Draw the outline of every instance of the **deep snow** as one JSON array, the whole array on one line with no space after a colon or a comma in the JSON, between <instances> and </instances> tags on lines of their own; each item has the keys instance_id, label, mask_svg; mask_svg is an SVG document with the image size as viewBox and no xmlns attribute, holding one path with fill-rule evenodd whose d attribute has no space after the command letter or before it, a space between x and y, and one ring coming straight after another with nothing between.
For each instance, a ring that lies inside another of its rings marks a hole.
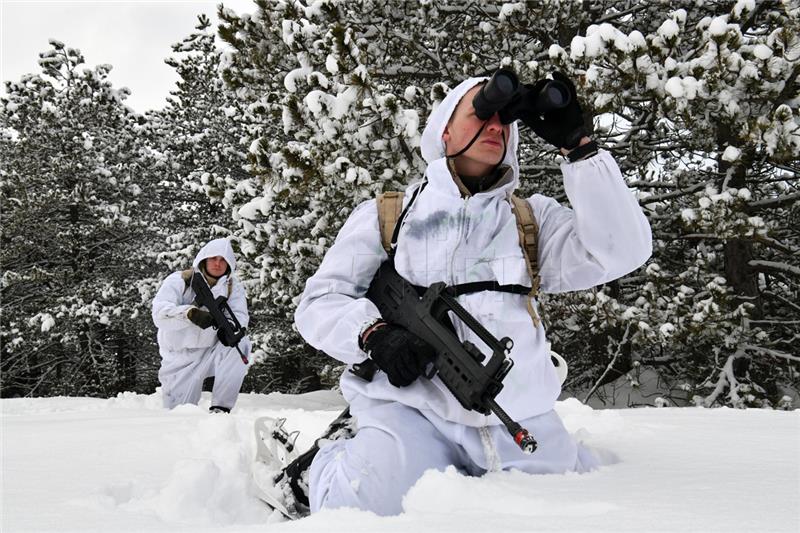
<instances>
[{"instance_id":1,"label":"deep snow","mask_svg":"<svg viewBox=\"0 0 800 533\"><path fill-rule=\"evenodd\" d=\"M233 415L210 415L205 394L199 407L183 406L171 411L162 410L159 395L124 394L112 399L56 398L2 400L2 516L0 525L3 532L30 531L412 531L416 533L451 531L697 531L800 532L800 412L687 408L594 410L574 400L561 401L556 408L570 431L603 458L604 466L589 474L533 476L515 472L490 473L482 478L466 478L453 470L427 473L406 495L403 516L383 518L353 510L327 511L296 522L279 522L252 494L249 475L254 452L253 421L261 415L288 417L287 427L301 430L300 447L307 447L344 405L338 394L326 391L298 396L243 394Z\"/></svg>"}]
</instances>

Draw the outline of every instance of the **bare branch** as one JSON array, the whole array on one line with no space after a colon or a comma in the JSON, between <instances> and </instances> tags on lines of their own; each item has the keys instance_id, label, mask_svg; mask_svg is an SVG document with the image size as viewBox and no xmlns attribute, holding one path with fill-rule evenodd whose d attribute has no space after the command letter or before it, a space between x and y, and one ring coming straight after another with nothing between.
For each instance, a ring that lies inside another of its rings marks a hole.
<instances>
[{"instance_id":1,"label":"bare branch","mask_svg":"<svg viewBox=\"0 0 800 533\"><path fill-rule=\"evenodd\" d=\"M618 344L614 355L611 361L608 365L603 373L583 400L584 405L596 391L607 375L613 369L615 364L622 352L622 347L627 343L631 324L631 322L628 322L623 337Z\"/></svg>"},{"instance_id":2,"label":"bare branch","mask_svg":"<svg viewBox=\"0 0 800 533\"><path fill-rule=\"evenodd\" d=\"M786 304L798 311L800 311L800 306L790 301L782 296L771 291L762 291L762 295L770 296L776 298Z\"/></svg>"},{"instance_id":3,"label":"bare branch","mask_svg":"<svg viewBox=\"0 0 800 533\"><path fill-rule=\"evenodd\" d=\"M686 189L683 189L675 192L667 193L660 195L655 195L639 201L640 205L645 205L669 199L688 195L706 188L708 184L704 182L696 184Z\"/></svg>"},{"instance_id":4,"label":"bare branch","mask_svg":"<svg viewBox=\"0 0 800 533\"><path fill-rule=\"evenodd\" d=\"M775 357L786 359L792 361L796 361L800 362L800 357L776 350L765 348L761 346L747 345L743 345L742 348L744 350L757 353L763 353Z\"/></svg>"},{"instance_id":5,"label":"bare branch","mask_svg":"<svg viewBox=\"0 0 800 533\"><path fill-rule=\"evenodd\" d=\"M798 267L784 263L780 263L776 262L759 260L751 260L747 264L760 272L777 272L796 276L800 276L800 267Z\"/></svg>"},{"instance_id":6,"label":"bare branch","mask_svg":"<svg viewBox=\"0 0 800 533\"><path fill-rule=\"evenodd\" d=\"M748 211L755 211L763 209L768 209L780 207L784 205L793 203L800 200L800 192L783 196L751 202L747 204Z\"/></svg>"}]
</instances>

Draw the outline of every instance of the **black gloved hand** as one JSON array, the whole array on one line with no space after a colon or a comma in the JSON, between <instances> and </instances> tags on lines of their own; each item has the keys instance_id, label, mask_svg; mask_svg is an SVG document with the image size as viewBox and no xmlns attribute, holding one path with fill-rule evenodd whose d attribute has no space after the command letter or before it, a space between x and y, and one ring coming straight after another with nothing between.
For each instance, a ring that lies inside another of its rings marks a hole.
<instances>
[{"instance_id":1,"label":"black gloved hand","mask_svg":"<svg viewBox=\"0 0 800 533\"><path fill-rule=\"evenodd\" d=\"M193 323L202 329L206 329L211 326L215 325L214 321L210 313L195 307L192 307L187 313L187 318Z\"/></svg>"},{"instance_id":2,"label":"black gloved hand","mask_svg":"<svg viewBox=\"0 0 800 533\"><path fill-rule=\"evenodd\" d=\"M564 83L567 87L571 96L570 103L565 107L549 111L540 116L531 110L532 106L527 107L525 111L520 113L520 120L544 140L558 148L573 149L579 145L581 139L588 135L584 122L582 109L578 101L576 89L572 81L560 72L554 72L552 76L554 80ZM531 95L537 95L543 86L551 80L543 79L532 85L527 85Z\"/></svg>"},{"instance_id":3,"label":"black gloved hand","mask_svg":"<svg viewBox=\"0 0 800 533\"><path fill-rule=\"evenodd\" d=\"M404 328L390 324L386 324L373 330L364 341L364 350L377 365L382 370L386 373L390 383L397 387L404 387L410 385L420 376L424 374L429 363L433 362L436 354L433 348L423 340Z\"/></svg>"},{"instance_id":4,"label":"black gloved hand","mask_svg":"<svg viewBox=\"0 0 800 533\"><path fill-rule=\"evenodd\" d=\"M246 332L246 328L241 328L239 336L234 335L228 336L223 328L219 328L217 331L217 336L219 340L224 346L229 347L233 347L237 345L240 339L244 336Z\"/></svg>"}]
</instances>

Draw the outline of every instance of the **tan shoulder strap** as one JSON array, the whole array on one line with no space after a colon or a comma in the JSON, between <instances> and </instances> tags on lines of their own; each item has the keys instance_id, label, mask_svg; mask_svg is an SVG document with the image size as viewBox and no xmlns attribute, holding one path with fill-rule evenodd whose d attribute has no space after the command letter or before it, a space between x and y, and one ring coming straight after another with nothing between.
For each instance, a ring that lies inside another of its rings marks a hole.
<instances>
[{"instance_id":1,"label":"tan shoulder strap","mask_svg":"<svg viewBox=\"0 0 800 533\"><path fill-rule=\"evenodd\" d=\"M391 240L396 225L402 211L404 193L396 191L387 191L377 196L377 203L378 217L382 246L388 254L391 250Z\"/></svg>"},{"instance_id":2,"label":"tan shoulder strap","mask_svg":"<svg viewBox=\"0 0 800 533\"><path fill-rule=\"evenodd\" d=\"M517 223L519 239L531 281L531 291L528 296L528 309L534 323L538 327L540 320L533 306L532 300L537 295L541 279L539 274L538 259L538 233L539 229L531 206L527 200L512 195L510 199Z\"/></svg>"}]
</instances>

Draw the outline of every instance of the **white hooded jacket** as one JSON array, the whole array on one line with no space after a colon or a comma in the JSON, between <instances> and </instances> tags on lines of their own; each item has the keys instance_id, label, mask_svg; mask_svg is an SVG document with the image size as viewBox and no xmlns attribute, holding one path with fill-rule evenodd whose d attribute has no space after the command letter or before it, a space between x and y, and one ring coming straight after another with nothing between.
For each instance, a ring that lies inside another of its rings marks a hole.
<instances>
[{"instance_id":1,"label":"white hooded jacket","mask_svg":"<svg viewBox=\"0 0 800 533\"><path fill-rule=\"evenodd\" d=\"M486 78L470 78L453 89L431 115L422 136L421 151L428 164L426 171L427 187L418 195L399 232L395 260L396 270L412 284L426 286L441 280L450 285L480 281L530 286L531 282L519 240L516 222L508 198L518 186L519 168L517 157L518 129L512 124L504 164L512 169L490 190L463 198L448 168L442 134L446 124L463 94ZM647 221L610 154L602 150L595 157L561 166L566 192L573 209L563 207L550 198L535 194L528 199L539 225L538 256L542 292L559 292L586 289L620 277L641 266L651 254L651 231ZM349 217L315 275L308 280L295 315L297 329L310 344L347 364L362 362L368 356L358 348L358 337L365 325L380 317L378 310L364 295L377 269L387 257L381 243L375 199L360 204ZM514 420L523 420L552 410L561 387L549 356L543 326L534 327L524 295L487 291L459 296L458 301L498 339L507 336L515 342L510 356L515 362L496 401ZM496 417L465 410L439 380L421 378L406 388L393 387L381 371L369 383L346 371L340 382L343 394L356 410L361 401L394 400L421 410L430 410L447 420L477 427L501 423ZM452 320L460 339L471 341L488 356L492 352L457 319ZM405 202L409 200L418 183L407 188Z\"/></svg>"},{"instance_id":2,"label":"white hooded jacket","mask_svg":"<svg viewBox=\"0 0 800 533\"><path fill-rule=\"evenodd\" d=\"M186 355L186 351L205 350L214 346L218 341L215 328L208 328L203 330L191 322L187 316L188 310L194 307L195 294L191 286L186 283L181 272L174 272L168 276L162 284L153 301L152 312L153 320L158 329L158 341L161 354L166 364L168 359ZM194 271L199 271L200 262L208 257L223 256L230 267L229 273L220 277L211 290L214 297L224 296L228 298L228 304L242 327L247 327L249 320L245 290L235 275L236 261L229 239L221 238L208 242L197 254L192 265Z\"/></svg>"}]
</instances>

